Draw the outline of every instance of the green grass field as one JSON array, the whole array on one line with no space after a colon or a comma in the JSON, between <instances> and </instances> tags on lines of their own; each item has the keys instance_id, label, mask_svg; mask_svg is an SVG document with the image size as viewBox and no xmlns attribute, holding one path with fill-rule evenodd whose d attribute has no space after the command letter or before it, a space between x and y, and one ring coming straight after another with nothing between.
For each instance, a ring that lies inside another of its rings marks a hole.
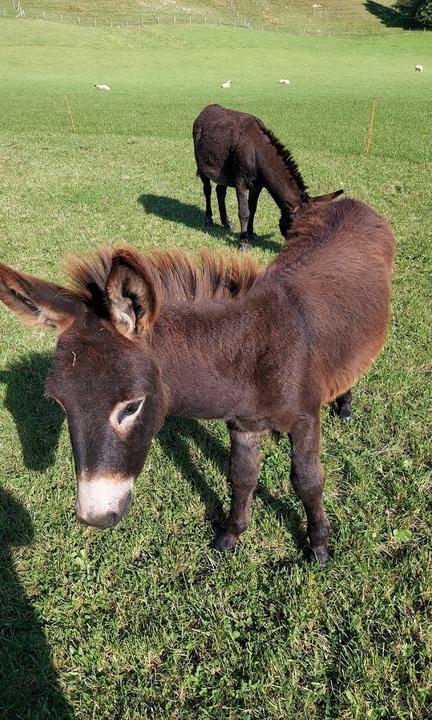
<instances>
[{"instance_id":1,"label":"green grass field","mask_svg":"<svg viewBox=\"0 0 432 720\"><path fill-rule=\"evenodd\" d=\"M69 438L61 413L42 394L55 337L24 326L1 306L0 312L0 718L19 720L169 720L425 720L432 715L431 628L431 343L431 137L432 47L430 33L414 32L369 39L309 38L232 28L149 26L144 31L112 30L0 18L0 260L23 270L63 282L62 258L104 244L128 242L141 249L179 245L192 249L234 246L237 238L217 227L205 233L202 192L195 172L190 125L203 105L215 101L258 114L291 148L313 195L344 186L346 194L364 199L391 220L398 241L392 317L386 349L354 390L354 422L344 426L323 409L322 458L326 474L325 503L332 526L331 563L323 570L304 561L305 515L290 486L288 441L263 443L263 464L250 527L234 557L220 556L208 547L229 506L227 486L228 438L223 424L169 419L154 444L137 485L131 512L116 529L104 532L78 526L73 517L74 476ZM259 238L252 252L262 262L270 261L281 246L276 206L263 194L255 219ZM372 98L377 97L377 116L369 158L363 155ZM78 132L72 132L64 97L69 96ZM111 93L96 93L95 82L108 82ZM237 209L231 190L228 202L233 218ZM427 69L422 75L413 72L418 61ZM279 77L289 77L291 86L278 86ZM226 79L232 79L231 91L219 89Z\"/></svg>"}]
</instances>

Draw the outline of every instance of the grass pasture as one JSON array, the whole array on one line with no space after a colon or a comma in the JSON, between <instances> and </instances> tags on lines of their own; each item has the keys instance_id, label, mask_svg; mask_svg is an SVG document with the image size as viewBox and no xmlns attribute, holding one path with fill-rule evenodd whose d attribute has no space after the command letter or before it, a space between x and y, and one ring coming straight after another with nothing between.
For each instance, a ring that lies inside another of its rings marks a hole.
<instances>
[{"instance_id":1,"label":"grass pasture","mask_svg":"<svg viewBox=\"0 0 432 720\"><path fill-rule=\"evenodd\" d=\"M0 718L7 720L196 720L425 720L431 716L431 403L431 224L430 220L432 49L429 33L414 32L379 38L309 38L230 28L148 26L144 31L110 30L0 18L0 261L62 282L61 261L67 254L126 240L141 249L179 245L189 248L233 246L237 237L218 228L204 232L202 192L195 172L190 124L206 102L218 102L258 114L290 147L313 194L344 187L347 195L361 197L390 219L398 241L392 317L386 349L354 391L354 422L344 426L323 409L322 459L326 474L325 503L333 529L330 565L324 570L304 562L304 514L289 485L288 441L263 443L263 464L250 527L233 558L221 557L208 547L229 506L227 486L228 440L223 424L169 419L153 446L136 487L132 510L117 528L103 533L76 525L73 516L74 483L71 450L62 414L42 394L55 337L20 325L17 319L0 307ZM263 193L255 220L259 239L252 251L263 263L271 260L280 246L276 208ZM372 97L377 97L378 109L370 156L363 155ZM64 95L69 97L79 132L71 132ZM111 93L96 93L94 82L110 83ZM233 191L227 195L232 217L236 210ZM230 92L219 88L228 77L234 82ZM413 73L416 62L426 65L424 74ZM279 77L290 77L291 86L278 86Z\"/></svg>"}]
</instances>

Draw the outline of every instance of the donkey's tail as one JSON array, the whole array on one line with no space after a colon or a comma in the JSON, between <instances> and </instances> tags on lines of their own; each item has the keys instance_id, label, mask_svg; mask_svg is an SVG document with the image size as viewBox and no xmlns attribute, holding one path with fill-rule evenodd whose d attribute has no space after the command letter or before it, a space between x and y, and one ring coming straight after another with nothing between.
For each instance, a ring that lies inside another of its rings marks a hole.
<instances>
[{"instance_id":1,"label":"donkey's tail","mask_svg":"<svg viewBox=\"0 0 432 720\"><path fill-rule=\"evenodd\" d=\"M342 194L343 194L344 190L343 189L339 189L339 190L327 194L316 196L310 198L310 202L317 203L329 202Z\"/></svg>"}]
</instances>

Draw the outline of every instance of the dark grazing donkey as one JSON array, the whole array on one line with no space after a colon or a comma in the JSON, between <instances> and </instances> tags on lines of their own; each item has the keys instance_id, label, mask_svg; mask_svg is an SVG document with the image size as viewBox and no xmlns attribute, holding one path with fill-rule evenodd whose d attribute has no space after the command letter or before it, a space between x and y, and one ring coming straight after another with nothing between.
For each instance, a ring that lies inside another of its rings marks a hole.
<instances>
[{"instance_id":1,"label":"dark grazing donkey","mask_svg":"<svg viewBox=\"0 0 432 720\"><path fill-rule=\"evenodd\" d=\"M55 327L60 334L45 392L63 407L69 424L78 484L76 515L80 522L100 527L114 526L129 508L133 483L143 466L150 443L169 413L191 418L220 418L227 422L231 440L230 480L233 498L226 529L215 543L219 549L232 549L248 524L253 492L257 482L260 438L266 430L289 433L292 447L292 482L306 509L310 545L318 561L326 562L329 526L322 503L323 475L320 459L320 407L336 398L347 412L346 394L360 375L366 371L384 343L389 309L393 252L393 236L385 220L360 201L348 199L334 203L305 206L296 214L290 237L277 258L261 272L247 255L213 256L204 251L197 262L179 250L144 255L130 248L102 251L91 261L78 260L72 268L73 288L68 290L0 264L0 299L27 322Z\"/></svg>"},{"instance_id":2,"label":"dark grazing donkey","mask_svg":"<svg viewBox=\"0 0 432 720\"><path fill-rule=\"evenodd\" d=\"M280 231L285 238L294 213L305 203L330 201L341 194L343 190L312 198L308 194L299 170L290 153L259 118L249 114L225 108L217 104L205 107L193 124L193 135L197 172L201 179L206 202L205 225L209 226L213 224L211 204L211 181L215 182L221 222L226 227L233 229L227 215L225 200L227 186L236 187L239 217L241 227L240 242L241 249L246 249L249 240L254 240L253 225L258 199L262 189L266 188L281 210Z\"/></svg>"}]
</instances>

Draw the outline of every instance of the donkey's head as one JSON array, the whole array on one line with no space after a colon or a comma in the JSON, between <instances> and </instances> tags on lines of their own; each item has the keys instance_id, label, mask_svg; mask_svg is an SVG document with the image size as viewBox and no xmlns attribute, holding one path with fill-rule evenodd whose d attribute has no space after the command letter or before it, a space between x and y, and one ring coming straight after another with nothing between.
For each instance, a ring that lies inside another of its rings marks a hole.
<instances>
[{"instance_id":1,"label":"donkey's head","mask_svg":"<svg viewBox=\"0 0 432 720\"><path fill-rule=\"evenodd\" d=\"M296 214L300 210L307 205L325 203L330 202L345 192L342 188L336 191L322 195L311 197L305 192L301 194L300 202L296 204L283 207L282 208L281 216L279 222L279 226L281 234L285 239L293 223L293 218Z\"/></svg>"},{"instance_id":2,"label":"donkey's head","mask_svg":"<svg viewBox=\"0 0 432 720\"><path fill-rule=\"evenodd\" d=\"M166 401L161 380L151 349L151 332L158 313L157 291L138 253L126 249L99 255L98 265L77 264L72 271L77 288L73 291L16 271L0 263L0 299L27 323L55 327L59 335L53 366L46 383L46 394L58 402L65 411L72 443L78 489L75 509L78 521L99 527L114 526L127 511L130 505L133 482L141 470L152 439L162 425L166 412Z\"/></svg>"}]
</instances>

